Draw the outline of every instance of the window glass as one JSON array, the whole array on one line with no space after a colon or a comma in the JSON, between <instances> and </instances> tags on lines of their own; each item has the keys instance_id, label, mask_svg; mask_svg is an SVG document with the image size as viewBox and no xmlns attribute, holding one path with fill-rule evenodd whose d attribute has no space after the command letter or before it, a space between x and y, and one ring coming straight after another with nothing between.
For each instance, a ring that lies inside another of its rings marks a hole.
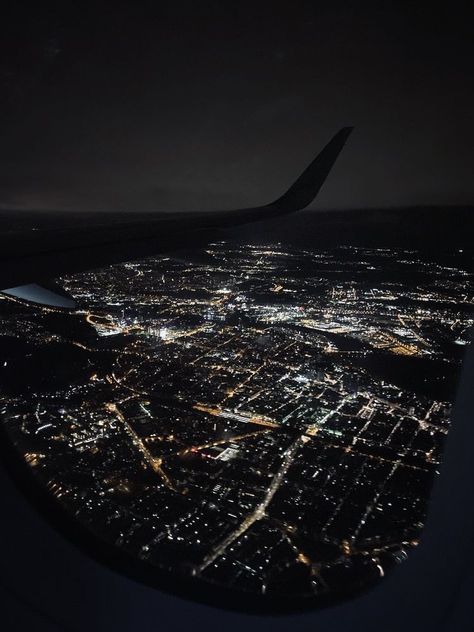
<instances>
[{"instance_id":1,"label":"window glass","mask_svg":"<svg viewBox=\"0 0 474 632\"><path fill-rule=\"evenodd\" d=\"M55 280L76 302L76 309L34 305L12 296L0 300L1 421L22 459L61 507L100 541L116 546L150 569L225 589L234 595L318 602L351 595L376 583L409 555L422 536L431 488L440 468L458 377L473 318L472 253L450 243L442 250L392 242L388 229L384 238L364 240L342 222L337 240L327 241L318 230L319 217L306 215L298 221L290 239L280 225L272 235L241 234L194 251L139 260Z\"/></svg>"}]
</instances>

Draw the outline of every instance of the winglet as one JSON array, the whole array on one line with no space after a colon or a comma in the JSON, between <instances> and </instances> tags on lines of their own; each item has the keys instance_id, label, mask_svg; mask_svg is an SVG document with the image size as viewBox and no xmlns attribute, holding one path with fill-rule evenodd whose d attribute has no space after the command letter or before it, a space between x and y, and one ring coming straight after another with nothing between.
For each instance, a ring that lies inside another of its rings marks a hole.
<instances>
[{"instance_id":1,"label":"winglet","mask_svg":"<svg viewBox=\"0 0 474 632\"><path fill-rule=\"evenodd\" d=\"M316 196L324 183L329 173L352 131L354 127L344 127L336 134L288 190L283 195L268 206L276 209L282 213L292 212L304 208L310 204Z\"/></svg>"}]
</instances>

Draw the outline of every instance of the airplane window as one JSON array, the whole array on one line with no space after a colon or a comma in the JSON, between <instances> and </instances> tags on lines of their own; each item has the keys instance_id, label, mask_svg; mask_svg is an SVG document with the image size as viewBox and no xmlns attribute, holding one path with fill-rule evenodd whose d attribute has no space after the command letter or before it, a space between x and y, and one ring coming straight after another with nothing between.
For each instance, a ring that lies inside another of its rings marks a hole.
<instances>
[{"instance_id":1,"label":"airplane window","mask_svg":"<svg viewBox=\"0 0 474 632\"><path fill-rule=\"evenodd\" d=\"M214 242L197 251L151 258L60 278L55 282L77 301L74 309L29 303L16 296L0 296L0 377L2 426L35 478L60 507L99 542L113 546L152 573L198 584L211 593L215 586L236 596L271 603L323 603L367 590L406 558L421 540L432 483L439 472L459 371L473 318L472 254L457 248L425 252L415 247L296 244L243 240Z\"/></svg>"}]
</instances>

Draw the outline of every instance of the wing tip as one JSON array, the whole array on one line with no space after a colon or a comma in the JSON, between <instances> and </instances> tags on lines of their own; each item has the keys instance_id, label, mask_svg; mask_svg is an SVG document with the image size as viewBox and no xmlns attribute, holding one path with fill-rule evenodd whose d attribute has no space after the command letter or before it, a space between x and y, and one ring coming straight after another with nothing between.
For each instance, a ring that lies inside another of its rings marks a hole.
<instances>
[{"instance_id":1,"label":"wing tip","mask_svg":"<svg viewBox=\"0 0 474 632\"><path fill-rule=\"evenodd\" d=\"M331 139L300 176L284 194L271 205L281 209L281 211L286 213L296 211L306 207L315 199L324 183L355 126L345 126L340 129Z\"/></svg>"},{"instance_id":2,"label":"wing tip","mask_svg":"<svg viewBox=\"0 0 474 632\"><path fill-rule=\"evenodd\" d=\"M349 125L347 126L342 127L336 135L336 137L339 136L344 137L346 141L350 135L353 131L354 130L354 126Z\"/></svg>"}]
</instances>

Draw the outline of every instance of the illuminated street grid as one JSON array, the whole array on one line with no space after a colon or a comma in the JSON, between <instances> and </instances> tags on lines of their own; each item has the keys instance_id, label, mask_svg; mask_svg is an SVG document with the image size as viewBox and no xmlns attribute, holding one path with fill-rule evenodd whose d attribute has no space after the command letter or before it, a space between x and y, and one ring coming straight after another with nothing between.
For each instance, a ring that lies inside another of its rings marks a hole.
<instances>
[{"instance_id":1,"label":"illuminated street grid","mask_svg":"<svg viewBox=\"0 0 474 632\"><path fill-rule=\"evenodd\" d=\"M76 313L25 305L7 297L0 301L2 417L15 443L54 496L94 532L155 566L257 594L336 595L370 584L403 559L420 538L433 479L438 470L456 381L473 316L473 278L455 252L437 263L413 251L349 248L314 252L282 247L217 244L190 257L149 259L62 279L63 286L79 301Z\"/></svg>"}]
</instances>

